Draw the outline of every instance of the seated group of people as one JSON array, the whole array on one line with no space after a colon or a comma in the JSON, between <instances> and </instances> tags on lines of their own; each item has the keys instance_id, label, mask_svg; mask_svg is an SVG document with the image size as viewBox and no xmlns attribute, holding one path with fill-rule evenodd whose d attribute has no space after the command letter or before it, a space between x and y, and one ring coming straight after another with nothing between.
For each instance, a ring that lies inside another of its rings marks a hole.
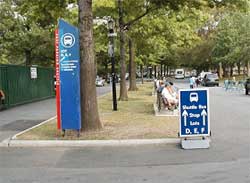
<instances>
[{"instance_id":1,"label":"seated group of people","mask_svg":"<svg viewBox=\"0 0 250 183\"><path fill-rule=\"evenodd\" d=\"M161 80L157 80L156 82L156 86L157 92L161 94L163 101L165 109L169 109L172 110L178 107L179 96L178 95L178 91L176 87L174 87L172 82L165 81L165 82Z\"/></svg>"}]
</instances>

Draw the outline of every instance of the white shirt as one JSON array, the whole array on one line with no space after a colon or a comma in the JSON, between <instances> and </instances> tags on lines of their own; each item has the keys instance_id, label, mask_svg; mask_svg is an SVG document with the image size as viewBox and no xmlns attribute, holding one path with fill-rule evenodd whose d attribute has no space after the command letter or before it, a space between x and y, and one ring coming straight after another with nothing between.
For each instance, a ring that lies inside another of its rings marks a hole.
<instances>
[{"instance_id":1,"label":"white shirt","mask_svg":"<svg viewBox=\"0 0 250 183\"><path fill-rule=\"evenodd\" d=\"M164 87L163 91L162 92L162 96L168 100L169 102L173 102L172 101L176 103L178 103L178 101L176 97L176 92L174 96L170 93L168 89Z\"/></svg>"},{"instance_id":2,"label":"white shirt","mask_svg":"<svg viewBox=\"0 0 250 183\"><path fill-rule=\"evenodd\" d=\"M164 87L163 91L162 89L162 96L166 98L167 99L173 100L172 99L174 98L170 93L167 88Z\"/></svg>"},{"instance_id":3,"label":"white shirt","mask_svg":"<svg viewBox=\"0 0 250 183\"><path fill-rule=\"evenodd\" d=\"M158 79L156 82L156 88L158 89L160 86L160 81Z\"/></svg>"}]
</instances>

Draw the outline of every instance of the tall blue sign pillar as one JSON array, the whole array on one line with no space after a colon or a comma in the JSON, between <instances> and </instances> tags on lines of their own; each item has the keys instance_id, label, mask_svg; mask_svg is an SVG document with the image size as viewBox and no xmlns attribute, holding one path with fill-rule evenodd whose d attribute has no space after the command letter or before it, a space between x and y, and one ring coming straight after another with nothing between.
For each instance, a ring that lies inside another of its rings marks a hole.
<instances>
[{"instance_id":1,"label":"tall blue sign pillar","mask_svg":"<svg viewBox=\"0 0 250 183\"><path fill-rule=\"evenodd\" d=\"M77 28L73 26L62 20L59 20L58 33L57 39L58 39L58 61L59 63L57 64L59 68L57 68L58 72L56 73L59 79L59 96L58 98L59 102L58 109L60 116L60 128L64 131L68 129L78 130L82 129L81 128L80 91L80 72L79 39L79 33Z\"/></svg>"},{"instance_id":2,"label":"tall blue sign pillar","mask_svg":"<svg viewBox=\"0 0 250 183\"><path fill-rule=\"evenodd\" d=\"M209 107L209 94L208 89L190 89L186 90L179 90L179 105L180 103L179 112L180 115L179 120L179 134L181 138L181 144L184 149L205 148L209 147L210 126Z\"/></svg>"}]
</instances>

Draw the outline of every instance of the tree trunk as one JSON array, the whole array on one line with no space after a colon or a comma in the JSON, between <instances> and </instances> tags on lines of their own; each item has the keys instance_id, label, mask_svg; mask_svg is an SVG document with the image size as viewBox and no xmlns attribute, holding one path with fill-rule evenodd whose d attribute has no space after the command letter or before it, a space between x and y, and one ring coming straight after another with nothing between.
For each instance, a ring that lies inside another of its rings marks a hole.
<instances>
[{"instance_id":1,"label":"tree trunk","mask_svg":"<svg viewBox=\"0 0 250 183\"><path fill-rule=\"evenodd\" d=\"M230 75L232 78L233 74L233 65L230 65Z\"/></svg>"},{"instance_id":2,"label":"tree trunk","mask_svg":"<svg viewBox=\"0 0 250 183\"><path fill-rule=\"evenodd\" d=\"M129 40L129 82L130 80L129 85L129 91L136 91L138 89L136 85L136 65L134 57L135 57L134 50L133 42L130 38Z\"/></svg>"},{"instance_id":3,"label":"tree trunk","mask_svg":"<svg viewBox=\"0 0 250 183\"><path fill-rule=\"evenodd\" d=\"M127 92L125 76L126 72L125 55L125 36L124 27L123 16L123 12L122 1L124 0L118 0L119 19L120 41L120 59L121 71L120 78L121 76L120 87L120 95L119 100L123 101L128 100L128 96Z\"/></svg>"},{"instance_id":4,"label":"tree trunk","mask_svg":"<svg viewBox=\"0 0 250 183\"><path fill-rule=\"evenodd\" d=\"M163 69L164 73L163 71L164 75L165 78L166 74L166 66L165 63L163 68L165 69Z\"/></svg>"},{"instance_id":5,"label":"tree trunk","mask_svg":"<svg viewBox=\"0 0 250 183\"><path fill-rule=\"evenodd\" d=\"M92 5L92 1L86 0L78 0L79 12L79 21L80 43L80 58L81 82L80 86L81 92L81 109L82 129L83 131L101 129L103 126L99 118L96 90L95 81L96 75L95 71L96 65L94 59L94 52L93 29L93 24Z\"/></svg>"},{"instance_id":6,"label":"tree trunk","mask_svg":"<svg viewBox=\"0 0 250 183\"><path fill-rule=\"evenodd\" d=\"M219 78L222 78L223 76L223 72L222 63L220 61L219 66L218 72L219 70L218 74L219 72Z\"/></svg>"},{"instance_id":7,"label":"tree trunk","mask_svg":"<svg viewBox=\"0 0 250 183\"><path fill-rule=\"evenodd\" d=\"M157 72L156 65L154 67L154 74L155 80L157 78L157 74L156 76Z\"/></svg>"},{"instance_id":8,"label":"tree trunk","mask_svg":"<svg viewBox=\"0 0 250 183\"><path fill-rule=\"evenodd\" d=\"M239 76L241 73L241 64L239 63L237 63L238 73Z\"/></svg>"},{"instance_id":9,"label":"tree trunk","mask_svg":"<svg viewBox=\"0 0 250 183\"><path fill-rule=\"evenodd\" d=\"M150 66L149 73L149 78L152 79L152 66Z\"/></svg>"},{"instance_id":10,"label":"tree trunk","mask_svg":"<svg viewBox=\"0 0 250 183\"><path fill-rule=\"evenodd\" d=\"M160 72L161 80L163 77L163 66L164 65L160 64Z\"/></svg>"},{"instance_id":11,"label":"tree trunk","mask_svg":"<svg viewBox=\"0 0 250 183\"><path fill-rule=\"evenodd\" d=\"M110 73L108 70L108 62L105 62L105 72L106 70L105 78L107 81L108 77L108 73ZM104 57L104 59L105 59L105 58Z\"/></svg>"},{"instance_id":12,"label":"tree trunk","mask_svg":"<svg viewBox=\"0 0 250 183\"><path fill-rule=\"evenodd\" d=\"M141 65L140 68L141 76L141 80L142 84L144 84L144 80L143 71L143 65Z\"/></svg>"},{"instance_id":13,"label":"tree trunk","mask_svg":"<svg viewBox=\"0 0 250 183\"><path fill-rule=\"evenodd\" d=\"M223 71L223 75L224 77L228 77L228 72L227 74L226 66L222 65Z\"/></svg>"},{"instance_id":14,"label":"tree trunk","mask_svg":"<svg viewBox=\"0 0 250 183\"><path fill-rule=\"evenodd\" d=\"M29 50L25 50L25 60L26 66L31 66L31 51Z\"/></svg>"},{"instance_id":15,"label":"tree trunk","mask_svg":"<svg viewBox=\"0 0 250 183\"><path fill-rule=\"evenodd\" d=\"M247 76L250 77L250 62L248 60L246 64L247 71L245 72L247 72Z\"/></svg>"},{"instance_id":16,"label":"tree trunk","mask_svg":"<svg viewBox=\"0 0 250 183\"><path fill-rule=\"evenodd\" d=\"M163 79L161 77L161 69L158 64L157 69L157 76L159 79Z\"/></svg>"}]
</instances>

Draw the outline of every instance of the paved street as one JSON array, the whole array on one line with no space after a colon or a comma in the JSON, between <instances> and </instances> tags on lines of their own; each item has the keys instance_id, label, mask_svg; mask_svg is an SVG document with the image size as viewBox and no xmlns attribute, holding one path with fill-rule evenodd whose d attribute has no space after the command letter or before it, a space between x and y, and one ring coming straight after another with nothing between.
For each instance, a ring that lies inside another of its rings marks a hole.
<instances>
[{"instance_id":1,"label":"paved street","mask_svg":"<svg viewBox=\"0 0 250 183\"><path fill-rule=\"evenodd\" d=\"M179 145L159 145L124 147L60 148L0 148L0 183L18 182L19 183L58 182L111 183L136 183L140 182L161 183L178 183L182 182L189 183L246 183L250 182L250 147L249 143L250 137L250 115L249 111L250 103L250 96L246 96L242 93L232 92L226 92L220 87L210 88L210 104L212 139L211 148L206 150L182 150ZM181 81L177 86L182 87L188 87L188 83Z\"/></svg>"}]
</instances>

